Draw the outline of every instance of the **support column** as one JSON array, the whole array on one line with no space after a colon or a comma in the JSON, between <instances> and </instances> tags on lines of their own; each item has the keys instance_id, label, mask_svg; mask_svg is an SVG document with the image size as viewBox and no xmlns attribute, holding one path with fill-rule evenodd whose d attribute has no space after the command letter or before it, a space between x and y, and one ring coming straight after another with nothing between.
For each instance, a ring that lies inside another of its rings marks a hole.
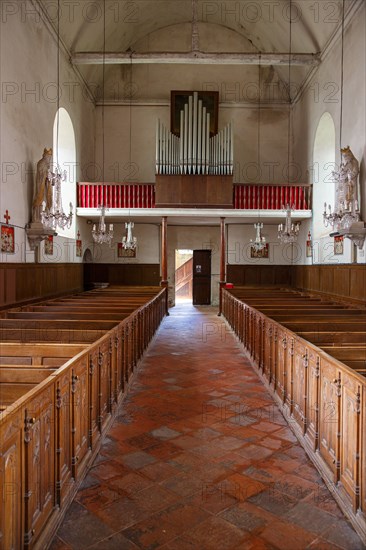
<instances>
[{"instance_id":1,"label":"support column","mask_svg":"<svg viewBox=\"0 0 366 550\"><path fill-rule=\"evenodd\" d=\"M225 226L225 218L221 216L220 221L220 279L219 286L220 284L219 295L219 311L218 315L220 316L222 312L222 289L226 283L226 264L225 260L226 252Z\"/></svg>"},{"instance_id":2,"label":"support column","mask_svg":"<svg viewBox=\"0 0 366 550\"><path fill-rule=\"evenodd\" d=\"M167 263L167 216L162 216L161 237L161 281L160 285L166 289L166 315L169 315L168 310L168 286Z\"/></svg>"}]
</instances>

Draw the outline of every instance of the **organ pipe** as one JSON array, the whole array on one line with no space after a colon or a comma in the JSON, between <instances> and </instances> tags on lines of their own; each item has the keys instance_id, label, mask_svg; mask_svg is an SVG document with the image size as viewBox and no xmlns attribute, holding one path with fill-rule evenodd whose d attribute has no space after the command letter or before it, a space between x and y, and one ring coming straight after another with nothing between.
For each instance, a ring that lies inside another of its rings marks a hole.
<instances>
[{"instance_id":1,"label":"organ pipe","mask_svg":"<svg viewBox=\"0 0 366 550\"><path fill-rule=\"evenodd\" d=\"M189 96L188 102L180 112L180 138L171 133L158 118L156 128L156 173L169 175L176 174L200 174L233 175L233 126L231 122L214 136L210 137L210 114L203 105L202 100L198 100L198 93L194 92L193 96Z\"/></svg>"}]
</instances>

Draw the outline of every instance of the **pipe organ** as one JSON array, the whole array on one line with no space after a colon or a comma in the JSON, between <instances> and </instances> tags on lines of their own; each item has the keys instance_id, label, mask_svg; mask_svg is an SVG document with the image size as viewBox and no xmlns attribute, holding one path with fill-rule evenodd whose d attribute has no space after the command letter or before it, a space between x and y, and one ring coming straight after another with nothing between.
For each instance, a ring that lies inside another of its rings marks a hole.
<instances>
[{"instance_id":1,"label":"pipe organ","mask_svg":"<svg viewBox=\"0 0 366 550\"><path fill-rule=\"evenodd\" d=\"M189 100L180 113L180 138L172 133L158 119L156 129L156 175L233 175L233 127L231 122L214 136L210 138L210 114L203 105L203 101L198 99L198 93L194 91L193 96L189 96Z\"/></svg>"}]
</instances>

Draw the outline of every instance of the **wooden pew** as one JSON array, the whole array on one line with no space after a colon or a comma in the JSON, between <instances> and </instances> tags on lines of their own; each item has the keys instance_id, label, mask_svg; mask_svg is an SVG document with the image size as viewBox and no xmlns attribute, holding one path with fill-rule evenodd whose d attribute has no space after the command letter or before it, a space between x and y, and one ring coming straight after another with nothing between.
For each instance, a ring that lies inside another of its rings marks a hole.
<instances>
[{"instance_id":1,"label":"wooden pew","mask_svg":"<svg viewBox=\"0 0 366 550\"><path fill-rule=\"evenodd\" d=\"M274 291L270 289L235 289L222 291L222 312L245 348L255 367L275 399L307 453L332 489L337 501L361 537L366 541L366 326L365 309L351 307L344 303L334 307L327 299L323 302L294 292Z\"/></svg>"},{"instance_id":2,"label":"wooden pew","mask_svg":"<svg viewBox=\"0 0 366 550\"><path fill-rule=\"evenodd\" d=\"M43 302L39 312L30 308L16 308L0 319L0 467L0 485L6 488L0 509L0 521L1 543L13 548L47 548L57 526L100 447L101 441L117 411L138 361L166 313L167 291L158 288L137 292L135 298L131 297L131 287L127 292L117 287L107 295L100 291L95 296L92 290L84 299L80 295L74 303L61 305L59 311L51 300L51 311L47 311L47 301ZM71 318L81 308L81 318ZM60 318L52 319L53 307ZM38 343L31 341L40 336Z\"/></svg>"},{"instance_id":3,"label":"wooden pew","mask_svg":"<svg viewBox=\"0 0 366 550\"><path fill-rule=\"evenodd\" d=\"M54 373L55 369L53 368L46 368L26 367L23 365L4 365L0 366L0 409L3 410L9 405L13 403L49 376Z\"/></svg>"}]
</instances>

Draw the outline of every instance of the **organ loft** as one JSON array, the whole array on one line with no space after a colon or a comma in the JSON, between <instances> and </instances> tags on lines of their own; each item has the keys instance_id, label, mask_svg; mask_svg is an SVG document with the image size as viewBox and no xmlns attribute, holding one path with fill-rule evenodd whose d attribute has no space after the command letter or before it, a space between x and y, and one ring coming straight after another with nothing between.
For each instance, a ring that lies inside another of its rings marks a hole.
<instances>
[{"instance_id":1,"label":"organ loft","mask_svg":"<svg viewBox=\"0 0 366 550\"><path fill-rule=\"evenodd\" d=\"M65 0L25 0L0 2L1 141L0 232L0 550L101 548L152 549L311 549L358 550L366 547L366 246L365 3L361 0L311 3L305 0L271 2L182 0L70 2Z\"/></svg>"}]
</instances>

